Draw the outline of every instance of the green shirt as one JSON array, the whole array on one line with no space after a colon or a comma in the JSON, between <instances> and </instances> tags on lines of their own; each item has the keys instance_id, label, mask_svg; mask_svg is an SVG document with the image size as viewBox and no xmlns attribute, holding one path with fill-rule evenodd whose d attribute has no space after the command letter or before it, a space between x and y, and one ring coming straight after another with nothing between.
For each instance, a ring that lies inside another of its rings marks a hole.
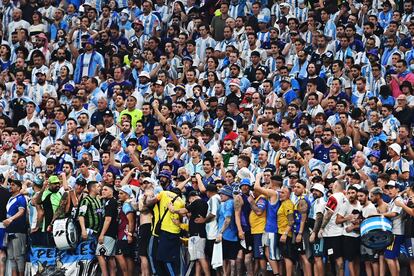
<instances>
[{"instance_id":1,"label":"green shirt","mask_svg":"<svg viewBox=\"0 0 414 276\"><path fill-rule=\"evenodd\" d=\"M127 108L120 113L118 120L118 122L121 122L122 115L127 114L129 114L132 118L131 123L133 130L134 128L135 130L137 121L141 120L143 115L142 111L139 109L135 109L131 111L130 112Z\"/></svg>"},{"instance_id":2,"label":"green shirt","mask_svg":"<svg viewBox=\"0 0 414 276\"><path fill-rule=\"evenodd\" d=\"M80 203L79 215L80 217L84 217L85 221L85 227L93 230L95 233L99 233L103 224L103 209L101 201L96 197L92 197L89 195L82 199Z\"/></svg>"}]
</instances>

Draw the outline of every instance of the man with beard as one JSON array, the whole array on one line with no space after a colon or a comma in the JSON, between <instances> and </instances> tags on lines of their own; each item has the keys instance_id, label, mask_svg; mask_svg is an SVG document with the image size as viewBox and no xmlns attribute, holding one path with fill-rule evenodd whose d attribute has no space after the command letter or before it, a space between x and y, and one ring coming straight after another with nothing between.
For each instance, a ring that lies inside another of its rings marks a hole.
<instances>
[{"instance_id":1,"label":"man with beard","mask_svg":"<svg viewBox=\"0 0 414 276\"><path fill-rule=\"evenodd\" d=\"M311 57L310 62L315 64L318 68L320 70L323 64L323 59L328 55L333 55L332 51L328 48L327 37L322 34L320 34L317 39L317 49L312 53Z\"/></svg>"},{"instance_id":2,"label":"man with beard","mask_svg":"<svg viewBox=\"0 0 414 276\"><path fill-rule=\"evenodd\" d=\"M102 55L94 50L95 42L94 38L89 38L85 44L85 52L83 53L77 58L76 63L74 75L74 80L77 84L81 82L81 78L85 76L92 77L99 74L97 74L99 69L105 67L104 59Z\"/></svg>"},{"instance_id":3,"label":"man with beard","mask_svg":"<svg viewBox=\"0 0 414 276\"><path fill-rule=\"evenodd\" d=\"M57 95L56 90L54 86L46 82L46 73L41 71L40 71L36 73L37 81L37 83L31 86L30 90L29 91L29 97L33 99L36 104L36 105L40 105L42 101L42 97L44 93L48 93L51 97L57 98Z\"/></svg>"},{"instance_id":4,"label":"man with beard","mask_svg":"<svg viewBox=\"0 0 414 276\"><path fill-rule=\"evenodd\" d=\"M367 247L363 244L361 244L361 259L365 264L365 269L368 275L379 275L379 271L378 256L373 250ZM358 192L358 200L362 207L361 211L362 215L362 220L367 218L378 214L377 210L375 206L369 199L369 192L366 188L361 188Z\"/></svg>"},{"instance_id":5,"label":"man with beard","mask_svg":"<svg viewBox=\"0 0 414 276\"><path fill-rule=\"evenodd\" d=\"M92 143L95 148L101 153L105 151L109 150L110 146L112 142L115 138L110 132L108 132L105 126L104 122L98 122L95 127L98 133L98 136L94 137ZM104 116L108 110L106 110L104 114Z\"/></svg>"},{"instance_id":6,"label":"man with beard","mask_svg":"<svg viewBox=\"0 0 414 276\"><path fill-rule=\"evenodd\" d=\"M53 62L50 66L49 75L51 75L52 80L56 82L60 73L61 67L66 66L67 67L69 71L69 75L72 76L73 74L73 67L72 63L67 60L66 57L66 52L64 48L58 48L56 54L57 61Z\"/></svg>"},{"instance_id":7,"label":"man with beard","mask_svg":"<svg viewBox=\"0 0 414 276\"><path fill-rule=\"evenodd\" d=\"M229 76L224 79L224 83L226 86L226 92L230 92L230 89L229 85L232 80L237 79L239 80L239 84L241 91L245 92L250 85L250 81L245 77L240 75L241 69L240 65L237 63L233 63L235 64L230 65L230 72ZM215 96L219 99L219 103L222 96L216 89L216 91Z\"/></svg>"},{"instance_id":8,"label":"man with beard","mask_svg":"<svg viewBox=\"0 0 414 276\"><path fill-rule=\"evenodd\" d=\"M348 267L351 275L358 275L359 270L360 240L359 227L360 223L360 219L362 208L359 201L357 195L359 189L355 186L350 186L347 190L347 196L348 200L344 208L340 210L337 215L336 222L338 224L342 224L344 228L343 235L343 255L345 260L348 261Z\"/></svg>"},{"instance_id":9,"label":"man with beard","mask_svg":"<svg viewBox=\"0 0 414 276\"><path fill-rule=\"evenodd\" d=\"M307 83L311 80L315 82L317 87L317 91L321 92L325 95L327 88L326 83L324 79L320 77L318 73L319 71L317 67L317 64L315 63L309 62L307 68L307 78L303 80L303 87L306 87Z\"/></svg>"},{"instance_id":10,"label":"man with beard","mask_svg":"<svg viewBox=\"0 0 414 276\"><path fill-rule=\"evenodd\" d=\"M150 1L144 0L142 4L142 13L139 17L138 15L138 19L142 22L145 36L146 35L153 35L160 38L159 33L160 29L161 31L161 25L158 17L152 12L153 6L152 1Z\"/></svg>"},{"instance_id":11,"label":"man with beard","mask_svg":"<svg viewBox=\"0 0 414 276\"><path fill-rule=\"evenodd\" d=\"M73 118L71 119L77 120L80 114L87 112L87 111L84 107L83 102L83 98L79 96L75 96L72 100L72 111L69 113L68 118Z\"/></svg>"},{"instance_id":12,"label":"man with beard","mask_svg":"<svg viewBox=\"0 0 414 276\"><path fill-rule=\"evenodd\" d=\"M129 54L129 49L127 49L127 46L129 46L129 42L127 38L124 37L120 31L119 26L115 24L112 24L110 28L111 38L111 42L117 46L121 55L123 56Z\"/></svg>"},{"instance_id":13,"label":"man with beard","mask_svg":"<svg viewBox=\"0 0 414 276\"><path fill-rule=\"evenodd\" d=\"M341 151L340 146L335 143L334 143L333 139L334 131L330 128L326 128L323 130L322 141L323 143L315 148L315 158L322 161L326 163L330 163L329 154L330 149L334 147L338 149L339 153Z\"/></svg>"},{"instance_id":14,"label":"man with beard","mask_svg":"<svg viewBox=\"0 0 414 276\"><path fill-rule=\"evenodd\" d=\"M133 48L134 50L136 49L140 51L144 51L144 42L149 40L150 36L144 33L144 29L143 22L138 19L134 19L136 20L132 23L132 27L134 32L133 34L129 36L128 41L129 39L129 47Z\"/></svg>"},{"instance_id":15,"label":"man with beard","mask_svg":"<svg viewBox=\"0 0 414 276\"><path fill-rule=\"evenodd\" d=\"M78 160L81 160L83 156L84 153L88 153L91 154L94 163L95 162L99 162L100 158L99 151L93 146L92 142L94 137L94 133L89 133L91 132L84 134L84 136L82 140L83 147L79 150L78 155Z\"/></svg>"},{"instance_id":16,"label":"man with beard","mask_svg":"<svg viewBox=\"0 0 414 276\"><path fill-rule=\"evenodd\" d=\"M16 86L15 96L12 99L9 105L11 116L11 120L12 126L17 126L18 122L25 117L27 114L26 115L25 104L33 100L23 95L27 86L23 83L17 83Z\"/></svg>"},{"instance_id":17,"label":"man with beard","mask_svg":"<svg viewBox=\"0 0 414 276\"><path fill-rule=\"evenodd\" d=\"M42 223L41 233L36 237L40 239L40 241L38 240L39 245L46 245L51 242L53 238L51 232L54 220L55 220L64 214L66 210L65 211L66 204L68 197L68 193L64 191L68 188L66 180L66 175L62 172L62 179L63 185L62 190L60 181L57 175L51 175L48 179L48 185L44 185L38 194L32 199L35 204L39 204L42 208L44 212L43 225ZM62 199L63 201L62 205L61 203Z\"/></svg>"},{"instance_id":18,"label":"man with beard","mask_svg":"<svg viewBox=\"0 0 414 276\"><path fill-rule=\"evenodd\" d=\"M312 255L314 259L314 275L324 275L323 252L323 240L317 236L321 226L326 202L324 198L325 189L323 185L319 183L315 183L311 188L311 192L314 200L312 202L310 208L308 220L309 225L312 230L308 241L312 244Z\"/></svg>"}]
</instances>

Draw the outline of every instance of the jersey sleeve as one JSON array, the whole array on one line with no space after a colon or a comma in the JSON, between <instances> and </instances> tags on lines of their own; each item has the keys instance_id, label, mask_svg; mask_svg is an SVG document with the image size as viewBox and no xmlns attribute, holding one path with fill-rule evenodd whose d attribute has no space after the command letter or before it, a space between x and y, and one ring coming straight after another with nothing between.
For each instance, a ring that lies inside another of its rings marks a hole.
<instances>
[{"instance_id":1,"label":"jersey sleeve","mask_svg":"<svg viewBox=\"0 0 414 276\"><path fill-rule=\"evenodd\" d=\"M133 213L134 211L134 210L130 203L124 203L122 207L122 210L124 214Z\"/></svg>"},{"instance_id":2,"label":"jersey sleeve","mask_svg":"<svg viewBox=\"0 0 414 276\"><path fill-rule=\"evenodd\" d=\"M336 198L332 196L330 196L327 203L326 204L325 209L326 209L333 212L337 209L338 205L338 202Z\"/></svg>"},{"instance_id":3,"label":"jersey sleeve","mask_svg":"<svg viewBox=\"0 0 414 276\"><path fill-rule=\"evenodd\" d=\"M79 216L85 217L83 216L85 216L88 209L88 202L85 198L83 199L82 200L80 204L79 212Z\"/></svg>"}]
</instances>

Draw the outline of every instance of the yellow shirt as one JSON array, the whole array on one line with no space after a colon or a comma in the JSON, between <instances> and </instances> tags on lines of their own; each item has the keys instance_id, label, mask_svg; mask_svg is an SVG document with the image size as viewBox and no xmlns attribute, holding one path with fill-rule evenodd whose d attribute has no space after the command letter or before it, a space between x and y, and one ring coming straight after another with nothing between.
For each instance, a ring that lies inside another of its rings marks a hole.
<instances>
[{"instance_id":1,"label":"yellow shirt","mask_svg":"<svg viewBox=\"0 0 414 276\"><path fill-rule=\"evenodd\" d=\"M250 211L249 220L251 228L251 234L260 234L264 233L264 231L266 223L266 198L262 195L255 199L256 204L260 209L264 210L262 214L261 215L257 215L252 209L251 213Z\"/></svg>"},{"instance_id":2,"label":"yellow shirt","mask_svg":"<svg viewBox=\"0 0 414 276\"><path fill-rule=\"evenodd\" d=\"M132 118L131 123L133 130L134 128L135 130L137 121L141 120L143 115L142 111L139 109L135 109L132 111L128 111L128 109L124 109L119 115L118 121L120 124L122 116L122 115L127 114L129 114Z\"/></svg>"},{"instance_id":3,"label":"yellow shirt","mask_svg":"<svg viewBox=\"0 0 414 276\"><path fill-rule=\"evenodd\" d=\"M161 191L157 196L159 203L159 216L155 213L156 219L155 226L159 218L163 217L165 210L167 213L164 218L161 225L161 230L171 233L175 234L179 234L181 230L179 225L174 224L173 219L178 219L181 217L177 214L173 214L168 211L168 207L169 203L177 196L175 193L168 191ZM184 202L179 196L174 202L174 209L176 210L186 207Z\"/></svg>"},{"instance_id":4,"label":"yellow shirt","mask_svg":"<svg viewBox=\"0 0 414 276\"><path fill-rule=\"evenodd\" d=\"M294 209L294 205L290 199L283 201L280 206L277 213L277 217L278 233L280 234L284 234L289 226L288 215L292 215L293 217ZM288 235L288 236L292 236L292 231L290 231Z\"/></svg>"}]
</instances>

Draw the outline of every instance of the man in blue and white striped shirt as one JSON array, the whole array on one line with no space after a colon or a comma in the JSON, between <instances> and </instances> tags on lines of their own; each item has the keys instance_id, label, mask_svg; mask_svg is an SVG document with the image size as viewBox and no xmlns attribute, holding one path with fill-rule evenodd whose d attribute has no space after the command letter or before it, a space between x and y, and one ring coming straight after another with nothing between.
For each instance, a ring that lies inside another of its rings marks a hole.
<instances>
[{"instance_id":1,"label":"man in blue and white striped shirt","mask_svg":"<svg viewBox=\"0 0 414 276\"><path fill-rule=\"evenodd\" d=\"M143 23L144 29L144 34L152 36L153 35L157 35L161 29L161 25L159 19L152 11L152 2L147 0L142 3L142 9L143 13L137 18Z\"/></svg>"}]
</instances>

